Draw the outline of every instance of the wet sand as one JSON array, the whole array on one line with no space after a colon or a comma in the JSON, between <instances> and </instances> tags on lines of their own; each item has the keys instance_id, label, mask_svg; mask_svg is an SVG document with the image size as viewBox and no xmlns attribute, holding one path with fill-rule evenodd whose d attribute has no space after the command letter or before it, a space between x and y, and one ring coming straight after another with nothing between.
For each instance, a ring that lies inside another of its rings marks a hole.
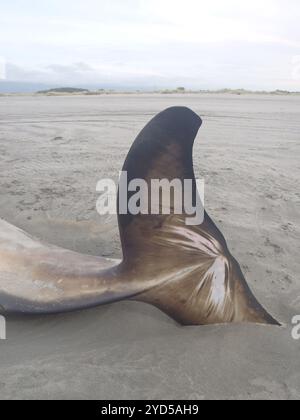
<instances>
[{"instance_id":1,"label":"wet sand","mask_svg":"<svg viewBox=\"0 0 300 420\"><path fill-rule=\"evenodd\" d=\"M239 325L181 328L155 308L138 303L126 302L73 314L45 317L10 317L7 321L7 341L0 341L0 399L21 398L166 399L300 399L300 342L291 338L291 318L300 313L299 213L300 195L298 184L300 172L299 153L300 141L300 96L186 94L182 95L118 95L96 96L16 96L0 98L0 217L48 242L85 253L119 258L121 254L116 218L100 218L95 208L97 198L96 185L99 179L117 177L129 148L138 132L153 115L167 107L177 105L189 106L204 119L196 142L194 156L196 175L206 179L206 209L222 230L234 255L240 262L248 282L259 300L284 326L280 328L251 325Z\"/></svg>"}]
</instances>

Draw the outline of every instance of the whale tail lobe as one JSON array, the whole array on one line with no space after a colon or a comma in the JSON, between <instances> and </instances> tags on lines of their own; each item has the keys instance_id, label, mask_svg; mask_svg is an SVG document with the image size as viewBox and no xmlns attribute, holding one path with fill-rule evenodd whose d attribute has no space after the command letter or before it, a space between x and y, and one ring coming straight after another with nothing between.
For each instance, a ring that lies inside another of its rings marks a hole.
<instances>
[{"instance_id":1,"label":"whale tail lobe","mask_svg":"<svg viewBox=\"0 0 300 420\"><path fill-rule=\"evenodd\" d=\"M119 225L124 257L123 267L145 281L157 279L157 284L134 298L153 304L183 324L200 324L238 322L277 323L255 299L246 282L239 265L229 251L224 237L205 211L202 222L197 225L186 224L189 216L184 210L182 214L175 214L178 202L185 194L178 198L171 194L170 214L164 214L162 200L160 202L159 214L139 214L134 216L129 213L123 215L119 214ZM202 122L196 114L187 108L175 107L166 110L155 117L144 129L136 139L128 155L123 168L127 173L128 186L133 179L143 179L149 188L145 192L149 201L154 198L150 193L152 179L166 180L170 183L176 179L184 186L185 180L191 180L192 188L186 191L192 195L191 203L202 203L199 199L193 166L193 144Z\"/></svg>"}]
</instances>

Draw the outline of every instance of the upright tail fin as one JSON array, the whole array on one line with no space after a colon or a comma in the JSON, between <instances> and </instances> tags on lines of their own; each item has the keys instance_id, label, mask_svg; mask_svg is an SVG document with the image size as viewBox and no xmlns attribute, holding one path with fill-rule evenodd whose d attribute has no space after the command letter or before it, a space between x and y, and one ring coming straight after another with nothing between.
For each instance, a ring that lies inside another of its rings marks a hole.
<instances>
[{"instance_id":1,"label":"upright tail fin","mask_svg":"<svg viewBox=\"0 0 300 420\"><path fill-rule=\"evenodd\" d=\"M277 323L256 300L248 287L238 263L230 254L223 235L205 212L203 223L197 226L187 226L186 221L188 214L175 214L175 195L171 193L170 214L163 214L162 201L160 201L160 214L140 214L134 216L130 214L119 214L119 225L124 257L123 270L142 281L157 280L152 288L140 294L134 298L155 305L183 324L203 324L237 322ZM197 190L193 166L192 154L194 141L202 122L196 114L187 108L175 107L166 110L155 117L142 131L135 141L129 153L123 168L127 173L127 188L131 181L138 178L146 181L148 189L140 193L140 197L144 194L149 204L151 200L151 183L153 179L173 181L175 179L180 180L184 188L184 180L192 180L192 202L197 203Z\"/></svg>"}]
</instances>

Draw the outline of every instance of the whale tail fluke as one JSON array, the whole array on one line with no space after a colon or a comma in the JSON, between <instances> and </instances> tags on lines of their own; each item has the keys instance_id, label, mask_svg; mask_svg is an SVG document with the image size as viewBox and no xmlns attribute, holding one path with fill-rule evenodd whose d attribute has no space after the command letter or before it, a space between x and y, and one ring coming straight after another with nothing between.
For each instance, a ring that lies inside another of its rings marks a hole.
<instances>
[{"instance_id":1,"label":"whale tail fluke","mask_svg":"<svg viewBox=\"0 0 300 420\"><path fill-rule=\"evenodd\" d=\"M126 215L119 214L119 225L124 257L124 270L132 272L142 280L157 279L157 284L134 298L155 305L181 323L190 325L235 322L252 322L272 324L277 323L263 308L254 297L245 280L239 265L230 253L223 235L205 211L201 224L193 226L187 224L188 214L175 214L176 200L175 194L171 194L170 214L163 214L162 199L160 203L159 214L152 215L149 206L149 213L132 216L129 211ZM148 188L144 193L149 203L152 199L151 187L153 179L166 180L170 183L175 179L181 181L183 192L179 199L183 200L185 180L192 180L191 203L200 203L194 174L192 153L194 141L202 122L196 114L187 108L176 107L168 109L157 116L148 124L136 139L129 153L123 168L127 173L127 188L132 180L139 179L145 180Z\"/></svg>"}]
</instances>

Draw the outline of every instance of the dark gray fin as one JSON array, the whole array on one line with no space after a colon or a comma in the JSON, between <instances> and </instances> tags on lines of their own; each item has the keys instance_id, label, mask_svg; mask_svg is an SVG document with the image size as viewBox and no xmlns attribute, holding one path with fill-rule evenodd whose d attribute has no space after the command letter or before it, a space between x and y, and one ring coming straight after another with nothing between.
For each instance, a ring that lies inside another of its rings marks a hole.
<instances>
[{"instance_id":1,"label":"dark gray fin","mask_svg":"<svg viewBox=\"0 0 300 420\"><path fill-rule=\"evenodd\" d=\"M252 322L272 324L278 324L255 299L246 282L239 265L231 255L221 232L205 212L202 224L195 226L187 226L186 219L191 216L187 214L177 215L174 210L176 206L175 195L171 194L171 214L162 214L162 207L159 215L143 214L134 215L128 214L119 214L119 225L124 257L123 269L127 276L137 278L147 284L151 278L156 285L134 298L155 305L181 323L191 325L234 322ZM155 117L141 132L135 141L124 164L123 171L127 172L128 179L126 188L133 179L144 179L148 186L147 196L149 202L148 211L150 213L150 199L151 179L183 180L193 179L192 196L194 205L198 199L193 164L193 144L202 122L199 116L187 108L175 107L166 110ZM134 193L130 193L129 200Z\"/></svg>"}]
</instances>

